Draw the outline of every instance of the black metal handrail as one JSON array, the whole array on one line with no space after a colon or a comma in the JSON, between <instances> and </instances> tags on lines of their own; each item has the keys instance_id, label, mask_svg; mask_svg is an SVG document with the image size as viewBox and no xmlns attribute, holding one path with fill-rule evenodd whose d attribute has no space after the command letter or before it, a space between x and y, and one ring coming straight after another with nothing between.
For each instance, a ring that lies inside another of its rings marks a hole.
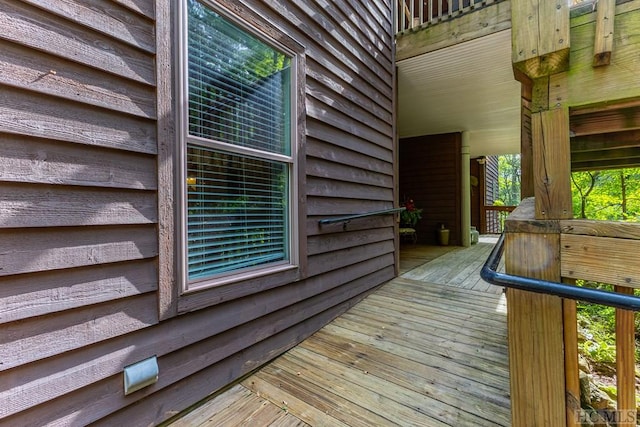
<instances>
[{"instance_id":1,"label":"black metal handrail","mask_svg":"<svg viewBox=\"0 0 640 427\"><path fill-rule=\"evenodd\" d=\"M400 208L396 208L370 212L366 213L348 215L339 217L322 219L318 221L321 226L326 225L338 223L343 222L343 229L346 229L346 226L351 220L373 216L392 214L403 211L407 208L401 206Z\"/></svg>"},{"instance_id":2,"label":"black metal handrail","mask_svg":"<svg viewBox=\"0 0 640 427\"><path fill-rule=\"evenodd\" d=\"M619 293L583 287L537 279L530 278L497 272L504 246L504 234L502 234L483 267L480 274L483 280L494 285L534 292L548 294L571 299L584 301L634 311L640 311L640 297L633 296Z\"/></svg>"}]
</instances>

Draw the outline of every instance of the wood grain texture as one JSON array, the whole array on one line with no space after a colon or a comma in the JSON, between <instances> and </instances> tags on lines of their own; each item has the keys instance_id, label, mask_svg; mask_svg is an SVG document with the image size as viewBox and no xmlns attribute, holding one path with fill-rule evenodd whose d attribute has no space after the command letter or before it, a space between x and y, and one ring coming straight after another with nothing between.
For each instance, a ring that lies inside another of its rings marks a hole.
<instances>
[{"instance_id":1,"label":"wood grain texture","mask_svg":"<svg viewBox=\"0 0 640 427\"><path fill-rule=\"evenodd\" d=\"M458 307L468 296L465 291L446 286L396 278L298 346L243 382L245 386L275 402L290 402L289 411L311 425L348 425L353 426L384 425L509 425L506 367L505 319L494 313L498 295L483 294L473 309ZM488 352L495 342L502 349L492 356L492 366L485 371L478 355L462 354L452 348L462 349L476 339L482 339ZM454 323L449 326L438 321L458 318L460 322L472 322L494 336L479 338L480 332L462 336L457 333L465 328ZM431 318L428 313L432 309L440 309L451 314ZM456 339L444 338L441 334L456 334ZM485 321L492 322L496 325L482 327ZM435 334L423 333L434 330Z\"/></svg>"},{"instance_id":2,"label":"wood grain texture","mask_svg":"<svg viewBox=\"0 0 640 427\"><path fill-rule=\"evenodd\" d=\"M565 365L565 383L567 398L567 427L579 427L580 403L580 375L578 353L578 334L577 303L575 300L563 299L563 331L564 339Z\"/></svg>"},{"instance_id":3,"label":"wood grain texture","mask_svg":"<svg viewBox=\"0 0 640 427\"><path fill-rule=\"evenodd\" d=\"M156 311L153 304L155 297L152 293L111 302L48 316L44 316L18 322L4 324L2 337L0 337L0 357L3 362L0 371L53 356L63 352L80 348L150 326L158 322Z\"/></svg>"},{"instance_id":4,"label":"wood grain texture","mask_svg":"<svg viewBox=\"0 0 640 427\"><path fill-rule=\"evenodd\" d=\"M149 85L155 85L155 76L153 60L151 55L129 45L115 40L109 36L94 32L88 32L86 28L79 27L43 10L29 6L21 2L4 2L0 14L0 26L10 30L2 34L2 38L29 48L49 53L92 67L125 77L138 82Z\"/></svg>"},{"instance_id":5,"label":"wood grain texture","mask_svg":"<svg viewBox=\"0 0 640 427\"><path fill-rule=\"evenodd\" d=\"M157 207L155 194L151 192L143 192L131 191L127 192L110 190L51 186L44 187L18 184L5 184L3 190L3 202L0 208L0 228L80 226L123 224L149 224L157 222Z\"/></svg>"},{"instance_id":6,"label":"wood grain texture","mask_svg":"<svg viewBox=\"0 0 640 427\"><path fill-rule=\"evenodd\" d=\"M512 289L507 289L509 344L509 361L513 425L549 426L564 425L566 421L563 322L562 300L557 297ZM560 238L558 234L531 234L507 233L505 241L505 269L508 274L512 274L554 281L560 281L559 254Z\"/></svg>"},{"instance_id":7,"label":"wood grain texture","mask_svg":"<svg viewBox=\"0 0 640 427\"><path fill-rule=\"evenodd\" d=\"M157 278L156 263L152 260L143 260L130 262L109 264L96 268L78 268L69 271L65 270L51 271L26 275L12 275L0 279L0 299L4 305L0 313L0 324L43 315L110 301L116 299L129 297L157 290Z\"/></svg>"},{"instance_id":8,"label":"wood grain texture","mask_svg":"<svg viewBox=\"0 0 640 427\"><path fill-rule=\"evenodd\" d=\"M156 190L158 179L154 169L156 162L153 156L107 149L93 148L76 144L28 137L12 134L0 134L3 146L0 155L0 180L4 182L92 187L101 187L142 190Z\"/></svg>"},{"instance_id":9,"label":"wood grain texture","mask_svg":"<svg viewBox=\"0 0 640 427\"><path fill-rule=\"evenodd\" d=\"M627 287L640 288L640 267L637 262L637 254L640 249L640 241L621 238L600 237L581 235L561 234L561 262L562 276L575 279L583 279Z\"/></svg>"},{"instance_id":10,"label":"wood grain texture","mask_svg":"<svg viewBox=\"0 0 640 427\"><path fill-rule=\"evenodd\" d=\"M532 79L543 77L568 70L569 64L570 33L569 6L564 0L535 0L524 2L512 2L511 16L512 34L512 60L514 67Z\"/></svg>"},{"instance_id":11,"label":"wood grain texture","mask_svg":"<svg viewBox=\"0 0 640 427\"><path fill-rule=\"evenodd\" d=\"M616 0L600 0L597 5L597 11L594 50L593 66L601 66L610 64L613 47L615 20L615 16Z\"/></svg>"},{"instance_id":12,"label":"wood grain texture","mask_svg":"<svg viewBox=\"0 0 640 427\"><path fill-rule=\"evenodd\" d=\"M152 121L106 111L98 108L59 100L12 88L3 88L3 95L0 99L0 129L4 132L77 143L151 154L156 154L156 131L154 122Z\"/></svg>"},{"instance_id":13,"label":"wood grain texture","mask_svg":"<svg viewBox=\"0 0 640 427\"><path fill-rule=\"evenodd\" d=\"M640 225L636 223L631 223L616 221L586 220L581 219L574 219L570 220L564 220L560 221L561 230L563 234L586 235L597 237L607 237L623 239L640 240Z\"/></svg>"},{"instance_id":14,"label":"wood grain texture","mask_svg":"<svg viewBox=\"0 0 640 427\"><path fill-rule=\"evenodd\" d=\"M151 53L155 53L155 38L152 21L132 14L116 4L102 0L86 0L82 2L71 0L48 0L44 1L24 0L24 2L40 8L51 14L57 15L75 23L96 31L106 34L114 39L127 43L137 48Z\"/></svg>"},{"instance_id":15,"label":"wood grain texture","mask_svg":"<svg viewBox=\"0 0 640 427\"><path fill-rule=\"evenodd\" d=\"M27 88L31 91L66 99L85 103L141 117L152 118L156 116L154 101L155 94L152 87L110 74L50 55L43 53L37 55L27 55L25 47L0 39L0 48L4 54L0 58L0 83L15 87Z\"/></svg>"},{"instance_id":16,"label":"wood grain texture","mask_svg":"<svg viewBox=\"0 0 640 427\"><path fill-rule=\"evenodd\" d=\"M615 24L615 30L613 38L613 52L610 65L606 67L593 67L593 60L595 33L595 13L589 14L579 18L572 19L571 38L571 68L566 72L551 77L550 96L558 104L565 105L578 106L601 103L609 103L613 100L620 100L637 98L640 94L640 89L637 84L637 76L635 71L640 67L640 58L637 54L639 41L635 36L640 20L640 16L637 12L639 5L635 2L627 2L616 7Z\"/></svg>"},{"instance_id":17,"label":"wood grain texture","mask_svg":"<svg viewBox=\"0 0 640 427\"><path fill-rule=\"evenodd\" d=\"M155 227L151 226L62 228L44 229L9 229L0 231L0 276L94 265L154 257L157 253L157 239L153 231Z\"/></svg>"},{"instance_id":18,"label":"wood grain texture","mask_svg":"<svg viewBox=\"0 0 640 427\"><path fill-rule=\"evenodd\" d=\"M615 309L616 371L617 403L616 409L624 414L636 414L634 417L626 416L617 424L622 427L635 427L637 415L636 407L635 354L635 312L627 310ZM634 295L633 288L622 286L616 286L614 291L629 295Z\"/></svg>"},{"instance_id":19,"label":"wood grain texture","mask_svg":"<svg viewBox=\"0 0 640 427\"><path fill-rule=\"evenodd\" d=\"M534 168L535 202L536 219L554 220L571 218L573 216L570 177L570 166L569 117L567 108L557 109L532 114Z\"/></svg>"}]
</instances>

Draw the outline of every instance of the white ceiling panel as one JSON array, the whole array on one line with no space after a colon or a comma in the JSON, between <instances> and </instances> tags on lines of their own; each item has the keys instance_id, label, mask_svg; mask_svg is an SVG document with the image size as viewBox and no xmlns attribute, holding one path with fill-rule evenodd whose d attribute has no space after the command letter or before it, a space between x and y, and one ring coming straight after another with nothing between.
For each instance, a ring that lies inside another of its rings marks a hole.
<instances>
[{"instance_id":1,"label":"white ceiling panel","mask_svg":"<svg viewBox=\"0 0 640 427\"><path fill-rule=\"evenodd\" d=\"M495 154L516 153L520 151L520 83L514 80L511 63L511 30L507 30L398 62L398 126L400 137L406 137L464 131L470 131L471 151L472 157Z\"/></svg>"}]
</instances>

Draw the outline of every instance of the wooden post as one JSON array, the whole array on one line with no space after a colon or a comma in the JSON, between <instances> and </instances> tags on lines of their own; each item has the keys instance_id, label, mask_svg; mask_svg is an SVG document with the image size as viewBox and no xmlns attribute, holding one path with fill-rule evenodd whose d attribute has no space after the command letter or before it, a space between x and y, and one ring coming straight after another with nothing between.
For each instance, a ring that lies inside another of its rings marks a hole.
<instances>
[{"instance_id":1,"label":"wooden post","mask_svg":"<svg viewBox=\"0 0 640 427\"><path fill-rule=\"evenodd\" d=\"M616 351L617 405L618 415L621 419L617 425L621 427L634 427L636 424L636 418L634 415L636 406L635 391L635 335L634 312L627 310L616 309L615 320L616 318ZM635 294L632 288L621 286L616 286L614 291L631 295Z\"/></svg>"},{"instance_id":2,"label":"wooden post","mask_svg":"<svg viewBox=\"0 0 640 427\"><path fill-rule=\"evenodd\" d=\"M597 4L596 31L594 46L594 51L593 66L596 67L610 64L613 47L615 10L616 0L599 0Z\"/></svg>"},{"instance_id":3,"label":"wooden post","mask_svg":"<svg viewBox=\"0 0 640 427\"><path fill-rule=\"evenodd\" d=\"M512 289L507 289L509 357L512 413L512 426L563 426L567 418L565 407L565 384L563 322L563 313L562 300L557 297ZM507 273L529 277L557 281L560 277L560 267L558 261L560 246L560 237L558 233L507 233L505 243L508 256L505 260L505 266Z\"/></svg>"},{"instance_id":4,"label":"wooden post","mask_svg":"<svg viewBox=\"0 0 640 427\"><path fill-rule=\"evenodd\" d=\"M567 70L569 65L569 36L570 32L569 7L567 0L516 0L511 2L512 14L512 59L514 67L532 79L557 73Z\"/></svg>"},{"instance_id":5,"label":"wooden post","mask_svg":"<svg viewBox=\"0 0 640 427\"><path fill-rule=\"evenodd\" d=\"M534 187L533 157L532 136L532 130L531 126L532 112L531 108L533 83L528 79L523 79L521 89L521 199L535 196Z\"/></svg>"},{"instance_id":6,"label":"wooden post","mask_svg":"<svg viewBox=\"0 0 640 427\"><path fill-rule=\"evenodd\" d=\"M564 299L563 302L563 311L565 366L565 381L567 404L567 427L580 427L580 398L579 375L578 349L577 310L577 304L575 300Z\"/></svg>"},{"instance_id":7,"label":"wooden post","mask_svg":"<svg viewBox=\"0 0 640 427\"><path fill-rule=\"evenodd\" d=\"M569 113L567 108L560 108L532 114L533 152L535 207L535 215L537 219L568 219L572 217L572 203L570 178L571 170L569 123Z\"/></svg>"}]
</instances>

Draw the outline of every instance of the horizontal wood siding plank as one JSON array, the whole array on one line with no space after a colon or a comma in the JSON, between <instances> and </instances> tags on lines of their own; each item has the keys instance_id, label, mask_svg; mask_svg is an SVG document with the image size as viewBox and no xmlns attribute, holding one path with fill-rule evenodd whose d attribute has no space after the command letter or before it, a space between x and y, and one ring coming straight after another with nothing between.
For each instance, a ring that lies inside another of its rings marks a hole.
<instances>
[{"instance_id":1,"label":"horizontal wood siding plank","mask_svg":"<svg viewBox=\"0 0 640 427\"><path fill-rule=\"evenodd\" d=\"M393 202L393 193L391 188L381 188L369 185L355 184L326 179L321 179L310 177L307 182L307 196L337 197L342 198L362 199L383 200Z\"/></svg>"},{"instance_id":2,"label":"horizontal wood siding plank","mask_svg":"<svg viewBox=\"0 0 640 427\"><path fill-rule=\"evenodd\" d=\"M94 148L77 144L32 138L11 134L0 134L3 146L0 152L0 182L15 182L115 188L147 190L157 189L157 175L155 169L156 161L154 156L106 149Z\"/></svg>"},{"instance_id":3,"label":"horizontal wood siding plank","mask_svg":"<svg viewBox=\"0 0 640 427\"><path fill-rule=\"evenodd\" d=\"M0 34L1 38L41 51L57 55L66 59L99 69L149 85L155 85L155 70L152 56L128 45L114 40L108 36L93 32L89 32L84 28L54 16L40 9L17 2L4 2L0 10L0 27L6 29Z\"/></svg>"},{"instance_id":4,"label":"horizontal wood siding plank","mask_svg":"<svg viewBox=\"0 0 640 427\"><path fill-rule=\"evenodd\" d=\"M309 256L309 266L308 264L309 274L312 276L334 270L346 269L354 264L365 261L372 256L380 256L393 253L394 249L393 241L383 241L370 244L353 247L348 248L332 252Z\"/></svg>"},{"instance_id":5,"label":"horizontal wood siding plank","mask_svg":"<svg viewBox=\"0 0 640 427\"><path fill-rule=\"evenodd\" d=\"M295 24L299 30L304 32L310 39L323 42L316 45L320 48L319 56L335 58L367 82L365 87L374 88L368 92L376 92L388 98L392 97L391 79L385 80L370 68L369 64L360 60L358 49L349 49L350 41L344 40L338 32L329 33L319 25L326 21L325 12L313 8L313 3L308 0L301 0L296 3L297 8L290 3L274 0L263 1L291 23Z\"/></svg>"},{"instance_id":6,"label":"horizontal wood siding plank","mask_svg":"<svg viewBox=\"0 0 640 427\"><path fill-rule=\"evenodd\" d=\"M388 209L393 209L392 203L376 200L365 200L343 199L330 198L310 197L307 201L308 211L308 215L319 217L315 219L322 219L322 217L331 217L366 213Z\"/></svg>"},{"instance_id":7,"label":"horizontal wood siding plank","mask_svg":"<svg viewBox=\"0 0 640 427\"><path fill-rule=\"evenodd\" d=\"M154 19L156 17L155 8L155 0L112 0L113 2L118 4L131 10L150 19Z\"/></svg>"},{"instance_id":8,"label":"horizontal wood siding plank","mask_svg":"<svg viewBox=\"0 0 640 427\"><path fill-rule=\"evenodd\" d=\"M393 60L389 57L381 57L376 54L377 49L357 31L356 32L354 26L349 25L349 20L341 13L339 9L325 0L319 1L317 0L313 2L303 1L297 2L298 6L320 26L325 33L330 35L344 48L361 63L372 71L382 81L383 85L390 86L393 65ZM335 2L337 4L344 2Z\"/></svg>"},{"instance_id":9,"label":"horizontal wood siding plank","mask_svg":"<svg viewBox=\"0 0 640 427\"><path fill-rule=\"evenodd\" d=\"M390 116L387 123L366 109L367 105L361 105L334 93L326 89L325 85L315 82L311 79L308 79L306 89L308 96L315 98L325 104L330 105L344 114L356 120L365 126L387 136L391 136L391 130L390 125L392 120ZM352 93L347 90L346 93Z\"/></svg>"},{"instance_id":10,"label":"horizontal wood siding plank","mask_svg":"<svg viewBox=\"0 0 640 427\"><path fill-rule=\"evenodd\" d=\"M34 92L89 104L141 117L156 118L155 93L153 87L145 85L53 56L40 52L36 53L12 42L0 40L0 50L3 54L0 58L0 83L10 86L27 89Z\"/></svg>"},{"instance_id":11,"label":"horizontal wood siding plank","mask_svg":"<svg viewBox=\"0 0 640 427\"><path fill-rule=\"evenodd\" d=\"M155 53L155 38L152 21L132 14L120 6L104 0L83 0L82 2L70 0L21 0L36 7L41 8L49 13L57 15L75 23L82 25L93 31L97 31L150 53Z\"/></svg>"},{"instance_id":12,"label":"horizontal wood siding plank","mask_svg":"<svg viewBox=\"0 0 640 427\"><path fill-rule=\"evenodd\" d=\"M392 188L393 178L391 175L386 175L366 170L362 170L336 163L327 161L321 159L309 158L306 163L307 169L307 175L322 178L328 178L339 181L350 182L379 187L384 188Z\"/></svg>"},{"instance_id":13,"label":"horizontal wood siding plank","mask_svg":"<svg viewBox=\"0 0 640 427\"><path fill-rule=\"evenodd\" d=\"M380 133L368 127L364 127L363 124L346 114L334 108L331 102L328 104L317 99L308 97L306 106L308 116L316 119L351 134L357 135L370 142L388 148L389 136Z\"/></svg>"},{"instance_id":14,"label":"horizontal wood siding plank","mask_svg":"<svg viewBox=\"0 0 640 427\"><path fill-rule=\"evenodd\" d=\"M12 229L0 230L0 276L94 265L154 257L157 255L158 248L154 225L149 226L64 228L44 229Z\"/></svg>"},{"instance_id":15,"label":"horizontal wood siding plank","mask_svg":"<svg viewBox=\"0 0 640 427\"><path fill-rule=\"evenodd\" d=\"M4 308L0 312L0 324L63 311L141 294L157 290L158 282L157 266L154 259L101 265L99 269L90 267L67 270L49 271L31 274L7 276L0 278L0 299Z\"/></svg>"},{"instance_id":16,"label":"horizontal wood siding plank","mask_svg":"<svg viewBox=\"0 0 640 427\"><path fill-rule=\"evenodd\" d=\"M2 326L3 333L0 337L0 358L3 362L0 366L1 371L76 349L147 327L158 322L154 293L143 295L88 307L6 324Z\"/></svg>"},{"instance_id":17,"label":"horizontal wood siding plank","mask_svg":"<svg viewBox=\"0 0 640 427\"><path fill-rule=\"evenodd\" d=\"M307 132L308 136L331 144L335 146L359 152L370 157L378 163L377 160L381 160L390 163L394 160L390 146L384 147L370 142L355 134L348 133L328 125L319 120L308 117L307 122ZM313 141L309 140L310 149L312 149Z\"/></svg>"},{"instance_id":18,"label":"horizontal wood siding plank","mask_svg":"<svg viewBox=\"0 0 640 427\"><path fill-rule=\"evenodd\" d=\"M156 197L153 192L139 191L118 191L110 189L104 189L57 186L48 186L16 184L4 184L3 189L3 201L0 207L0 228L35 227L129 224L147 224L157 222L157 208Z\"/></svg>"},{"instance_id":19,"label":"horizontal wood siding plank","mask_svg":"<svg viewBox=\"0 0 640 427\"><path fill-rule=\"evenodd\" d=\"M390 240L394 238L394 230L393 227L381 228L364 231L344 231L331 237L326 235L311 237L308 240L308 254L311 256L354 247Z\"/></svg>"},{"instance_id":20,"label":"horizontal wood siding plank","mask_svg":"<svg viewBox=\"0 0 640 427\"><path fill-rule=\"evenodd\" d=\"M372 60L385 64L393 64L394 59L390 47L384 41L384 35L379 36L380 28L376 25L372 23L372 19L369 12L358 2L347 2L343 1L330 3L326 0L318 0L318 2L331 16L336 17L341 26L355 39L359 39L359 44L364 47L371 56Z\"/></svg>"},{"instance_id":21,"label":"horizontal wood siding plank","mask_svg":"<svg viewBox=\"0 0 640 427\"><path fill-rule=\"evenodd\" d=\"M156 134L155 123L150 120L130 117L83 105L50 98L8 87L2 89L3 95L0 99L0 129L5 132L78 143L152 154L156 154L157 148L155 138Z\"/></svg>"},{"instance_id":22,"label":"horizontal wood siding plank","mask_svg":"<svg viewBox=\"0 0 640 427\"><path fill-rule=\"evenodd\" d=\"M311 138L307 138L306 152L307 156L316 158L335 163L352 166L356 168L367 170L387 175L393 175L393 165L391 162L373 161L371 157L360 152L354 151L339 145L340 140L334 144Z\"/></svg>"}]
</instances>

